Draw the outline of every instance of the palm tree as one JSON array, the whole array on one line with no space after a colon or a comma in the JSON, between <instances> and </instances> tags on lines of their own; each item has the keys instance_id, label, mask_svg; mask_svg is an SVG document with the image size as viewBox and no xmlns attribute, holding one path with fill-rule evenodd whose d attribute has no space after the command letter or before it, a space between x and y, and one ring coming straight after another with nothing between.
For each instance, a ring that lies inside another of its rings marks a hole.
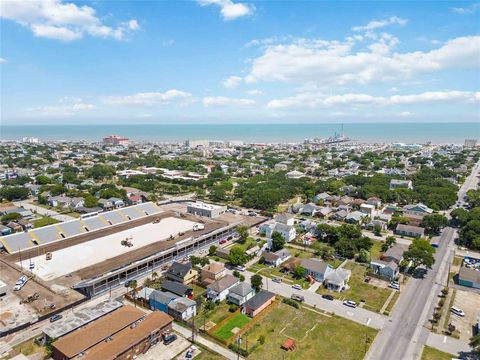
<instances>
[{"instance_id":1,"label":"palm tree","mask_svg":"<svg viewBox=\"0 0 480 360\"><path fill-rule=\"evenodd\" d=\"M158 278L158 273L156 272L152 272L151 277L153 282L154 281Z\"/></svg>"},{"instance_id":2,"label":"palm tree","mask_svg":"<svg viewBox=\"0 0 480 360\"><path fill-rule=\"evenodd\" d=\"M479 333L470 339L470 345L479 355L480 353L480 331Z\"/></svg>"}]
</instances>

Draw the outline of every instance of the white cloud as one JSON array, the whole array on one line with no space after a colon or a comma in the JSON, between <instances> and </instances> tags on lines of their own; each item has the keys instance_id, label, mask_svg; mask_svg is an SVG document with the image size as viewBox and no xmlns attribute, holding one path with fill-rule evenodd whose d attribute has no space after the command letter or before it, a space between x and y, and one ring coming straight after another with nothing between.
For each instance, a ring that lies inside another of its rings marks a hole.
<instances>
[{"instance_id":1,"label":"white cloud","mask_svg":"<svg viewBox=\"0 0 480 360\"><path fill-rule=\"evenodd\" d=\"M259 81L273 81L303 83L319 82L325 85L330 84L342 85L349 84L363 84L401 80L407 80L418 74L440 71L446 69L455 69L476 68L480 67L478 60L480 53L480 36L468 36L451 39L436 49L424 52L418 51L402 53L398 52L392 52L392 48L398 43L398 39L388 34L382 34L368 47L368 51L362 50L356 50L356 39L350 38L344 41L328 41L316 39L302 39L286 44L267 46L259 57L253 59L249 74L245 78L245 83L255 83Z\"/></svg>"},{"instance_id":2,"label":"white cloud","mask_svg":"<svg viewBox=\"0 0 480 360\"><path fill-rule=\"evenodd\" d=\"M406 24L409 20L395 16L393 16L383 20L374 20L368 23L367 25L363 26L356 26L351 29L354 31L369 31L374 30L385 27L391 25L398 25L402 26Z\"/></svg>"},{"instance_id":3,"label":"white cloud","mask_svg":"<svg viewBox=\"0 0 480 360\"><path fill-rule=\"evenodd\" d=\"M399 113L399 116L402 117L409 117L413 116L413 113L406 111Z\"/></svg>"},{"instance_id":4,"label":"white cloud","mask_svg":"<svg viewBox=\"0 0 480 360\"><path fill-rule=\"evenodd\" d=\"M146 113L145 113L141 114L136 114L135 117L138 118L150 118L154 115Z\"/></svg>"},{"instance_id":5,"label":"white cloud","mask_svg":"<svg viewBox=\"0 0 480 360\"><path fill-rule=\"evenodd\" d=\"M472 6L461 8L463 7L457 7L451 8L451 11L457 14L464 15L468 14L472 14L476 12L479 7L480 9L480 3L475 3L471 5Z\"/></svg>"},{"instance_id":6,"label":"white cloud","mask_svg":"<svg viewBox=\"0 0 480 360\"><path fill-rule=\"evenodd\" d=\"M203 99L203 103L205 107L225 106L230 107L237 107L254 105L255 101L250 99L236 98L231 98L219 96L215 96L217 97L204 97Z\"/></svg>"},{"instance_id":7,"label":"white cloud","mask_svg":"<svg viewBox=\"0 0 480 360\"><path fill-rule=\"evenodd\" d=\"M54 106L41 106L27 109L26 111L35 117L70 117L86 111L95 109L95 106L93 104L83 103L74 103L74 104Z\"/></svg>"},{"instance_id":8,"label":"white cloud","mask_svg":"<svg viewBox=\"0 0 480 360\"><path fill-rule=\"evenodd\" d=\"M260 90L256 89L252 89L254 90L250 90L246 91L247 94L253 96L260 96L265 94Z\"/></svg>"},{"instance_id":9,"label":"white cloud","mask_svg":"<svg viewBox=\"0 0 480 360\"><path fill-rule=\"evenodd\" d=\"M198 3L202 6L215 5L220 7L221 15L225 21L233 20L238 18L251 15L255 12L255 8L253 5L245 3L235 3L230 0L198 0Z\"/></svg>"},{"instance_id":10,"label":"white cloud","mask_svg":"<svg viewBox=\"0 0 480 360\"><path fill-rule=\"evenodd\" d=\"M222 81L222 85L226 88L228 89L232 89L238 87L241 83L242 82L242 78L238 76L230 76Z\"/></svg>"},{"instance_id":11,"label":"white cloud","mask_svg":"<svg viewBox=\"0 0 480 360\"><path fill-rule=\"evenodd\" d=\"M0 64L3 63L7 63L7 60L3 58L0 58Z\"/></svg>"},{"instance_id":12,"label":"white cloud","mask_svg":"<svg viewBox=\"0 0 480 360\"><path fill-rule=\"evenodd\" d=\"M409 105L427 103L452 103L475 104L480 102L480 92L454 91L434 91L408 95L394 95L386 97L357 93L350 93L338 95L328 95L316 92L299 93L294 96L278 99L273 99L267 104L267 108L272 109L299 108L320 108L354 106L354 107L365 106L369 107L376 106Z\"/></svg>"},{"instance_id":13,"label":"white cloud","mask_svg":"<svg viewBox=\"0 0 480 360\"><path fill-rule=\"evenodd\" d=\"M159 92L153 92L137 93L132 95L120 96L107 96L100 99L105 103L112 105L136 105L149 106L167 104L171 103L175 101L191 98L192 94L183 91L172 89L163 93Z\"/></svg>"},{"instance_id":14,"label":"white cloud","mask_svg":"<svg viewBox=\"0 0 480 360\"><path fill-rule=\"evenodd\" d=\"M71 41L79 39L86 35L121 40L125 39L129 32L139 29L138 22L133 19L127 22L114 27L107 26L97 17L95 9L86 5L82 6L78 6L73 3L65 3L61 0L30 0L26 1L18 0L5 0L0 2L0 17L14 21L28 28L33 32L35 36L65 41Z\"/></svg>"}]
</instances>

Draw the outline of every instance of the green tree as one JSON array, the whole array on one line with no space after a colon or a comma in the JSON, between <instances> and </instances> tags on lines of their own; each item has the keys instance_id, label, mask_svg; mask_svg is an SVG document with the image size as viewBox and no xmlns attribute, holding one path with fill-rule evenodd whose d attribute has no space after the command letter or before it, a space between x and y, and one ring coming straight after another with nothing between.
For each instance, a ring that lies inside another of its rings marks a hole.
<instances>
[{"instance_id":1,"label":"green tree","mask_svg":"<svg viewBox=\"0 0 480 360\"><path fill-rule=\"evenodd\" d=\"M435 250L431 245L429 241L422 239L414 239L408 249L404 254L404 258L408 261L413 262L411 267L413 271L420 266L424 266L431 269L435 261L434 256Z\"/></svg>"},{"instance_id":2,"label":"green tree","mask_svg":"<svg viewBox=\"0 0 480 360\"><path fill-rule=\"evenodd\" d=\"M14 186L16 187L4 187L0 189L0 197L5 199L9 201L16 200L23 200L27 198L29 196L30 192L27 188L18 186L20 187Z\"/></svg>"},{"instance_id":3,"label":"green tree","mask_svg":"<svg viewBox=\"0 0 480 360\"><path fill-rule=\"evenodd\" d=\"M239 242L243 244L247 241L248 237L248 227L244 225L241 225L237 226L236 230L239 236Z\"/></svg>"},{"instance_id":4,"label":"green tree","mask_svg":"<svg viewBox=\"0 0 480 360\"><path fill-rule=\"evenodd\" d=\"M263 285L263 279L261 275L257 274L256 274L251 277L251 285L255 292L258 292L262 289Z\"/></svg>"},{"instance_id":5,"label":"green tree","mask_svg":"<svg viewBox=\"0 0 480 360\"><path fill-rule=\"evenodd\" d=\"M245 264L247 261L247 257L242 248L238 246L234 246L230 251L229 256L229 261L232 265L236 266Z\"/></svg>"},{"instance_id":6,"label":"green tree","mask_svg":"<svg viewBox=\"0 0 480 360\"><path fill-rule=\"evenodd\" d=\"M305 277L307 272L305 268L301 266L297 266L294 270L293 277L296 279L301 279Z\"/></svg>"},{"instance_id":7,"label":"green tree","mask_svg":"<svg viewBox=\"0 0 480 360\"><path fill-rule=\"evenodd\" d=\"M1 218L1 222L5 224L11 221L14 221L19 219L22 218L22 215L18 213L14 212L7 214L2 216Z\"/></svg>"},{"instance_id":8,"label":"green tree","mask_svg":"<svg viewBox=\"0 0 480 360\"><path fill-rule=\"evenodd\" d=\"M381 236L381 234L382 228L380 224L375 224L374 227L373 231L376 236Z\"/></svg>"},{"instance_id":9,"label":"green tree","mask_svg":"<svg viewBox=\"0 0 480 360\"><path fill-rule=\"evenodd\" d=\"M382 245L382 251L384 252L386 251L395 244L396 244L396 240L395 236L388 236L385 241Z\"/></svg>"},{"instance_id":10,"label":"green tree","mask_svg":"<svg viewBox=\"0 0 480 360\"><path fill-rule=\"evenodd\" d=\"M448 222L447 218L445 216L438 214L433 214L424 216L422 221L422 225L428 233L434 234L438 234L442 228L446 226Z\"/></svg>"},{"instance_id":11,"label":"green tree","mask_svg":"<svg viewBox=\"0 0 480 360\"><path fill-rule=\"evenodd\" d=\"M217 248L217 246L213 245L212 244L209 248L209 255L211 256L215 255Z\"/></svg>"},{"instance_id":12,"label":"green tree","mask_svg":"<svg viewBox=\"0 0 480 360\"><path fill-rule=\"evenodd\" d=\"M371 259L371 257L369 251L365 250L366 249L361 249L358 254L356 260L361 263L369 263Z\"/></svg>"},{"instance_id":13,"label":"green tree","mask_svg":"<svg viewBox=\"0 0 480 360\"><path fill-rule=\"evenodd\" d=\"M278 232L274 231L272 234L271 241L272 239L272 251L277 251L284 248L285 242L285 241L282 235Z\"/></svg>"},{"instance_id":14,"label":"green tree","mask_svg":"<svg viewBox=\"0 0 480 360\"><path fill-rule=\"evenodd\" d=\"M42 185L50 184L51 182L50 178L47 176L44 175L40 175L36 177L36 180L37 184Z\"/></svg>"},{"instance_id":15,"label":"green tree","mask_svg":"<svg viewBox=\"0 0 480 360\"><path fill-rule=\"evenodd\" d=\"M470 345L474 350L477 354L478 355L480 355L480 332L475 335L475 336L470 339Z\"/></svg>"},{"instance_id":16,"label":"green tree","mask_svg":"<svg viewBox=\"0 0 480 360\"><path fill-rule=\"evenodd\" d=\"M86 194L83 196L84 200L84 206L88 208L92 208L98 206L98 199L92 195L90 194Z\"/></svg>"}]
</instances>

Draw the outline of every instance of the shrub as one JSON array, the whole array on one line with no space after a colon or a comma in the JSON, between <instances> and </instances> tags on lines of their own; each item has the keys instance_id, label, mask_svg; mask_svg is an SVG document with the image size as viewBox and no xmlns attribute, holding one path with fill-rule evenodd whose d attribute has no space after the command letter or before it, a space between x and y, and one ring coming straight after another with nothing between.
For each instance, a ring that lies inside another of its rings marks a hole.
<instances>
[{"instance_id":1,"label":"shrub","mask_svg":"<svg viewBox=\"0 0 480 360\"><path fill-rule=\"evenodd\" d=\"M285 298L281 301L284 303L293 307L297 309L299 308L299 305L297 301L287 298Z\"/></svg>"}]
</instances>

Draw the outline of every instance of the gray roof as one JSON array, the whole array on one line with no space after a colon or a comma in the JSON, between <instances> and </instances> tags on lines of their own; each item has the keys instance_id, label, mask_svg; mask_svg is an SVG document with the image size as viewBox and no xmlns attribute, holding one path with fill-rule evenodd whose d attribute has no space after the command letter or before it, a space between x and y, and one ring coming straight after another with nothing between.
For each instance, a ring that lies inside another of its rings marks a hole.
<instances>
[{"instance_id":1,"label":"gray roof","mask_svg":"<svg viewBox=\"0 0 480 360\"><path fill-rule=\"evenodd\" d=\"M244 306L249 308L253 310L255 310L259 308L265 304L268 301L274 297L275 297L275 294L271 292L264 290L262 290L244 304Z\"/></svg>"},{"instance_id":2,"label":"gray roof","mask_svg":"<svg viewBox=\"0 0 480 360\"><path fill-rule=\"evenodd\" d=\"M328 267L328 265L325 261L321 260L311 259L302 259L301 264L301 266L308 270L320 273L325 273Z\"/></svg>"},{"instance_id":3,"label":"gray roof","mask_svg":"<svg viewBox=\"0 0 480 360\"><path fill-rule=\"evenodd\" d=\"M231 288L229 292L230 294L234 294L243 297L247 295L253 291L253 289L250 285L250 284L244 282L240 282L240 283Z\"/></svg>"},{"instance_id":4,"label":"gray roof","mask_svg":"<svg viewBox=\"0 0 480 360\"><path fill-rule=\"evenodd\" d=\"M388 257L393 258L399 261L403 258L403 253L405 252L405 248L402 246L397 244L391 247L383 254L382 258Z\"/></svg>"},{"instance_id":5,"label":"gray roof","mask_svg":"<svg viewBox=\"0 0 480 360\"><path fill-rule=\"evenodd\" d=\"M232 275L227 275L222 278L209 285L208 286L207 288L216 292L219 293L231 287L240 281L240 280Z\"/></svg>"},{"instance_id":6,"label":"gray roof","mask_svg":"<svg viewBox=\"0 0 480 360\"><path fill-rule=\"evenodd\" d=\"M293 218L294 216L291 214L286 213L282 213L275 216L275 220L280 223L286 223L288 220Z\"/></svg>"},{"instance_id":7,"label":"gray roof","mask_svg":"<svg viewBox=\"0 0 480 360\"><path fill-rule=\"evenodd\" d=\"M460 268L459 275L459 279L469 281L478 284L480 284L480 271L472 268L468 268L463 266Z\"/></svg>"},{"instance_id":8,"label":"gray roof","mask_svg":"<svg viewBox=\"0 0 480 360\"><path fill-rule=\"evenodd\" d=\"M328 283L339 285L340 285L350 277L351 271L346 269L341 268L337 268L337 269L326 276L325 279Z\"/></svg>"},{"instance_id":9,"label":"gray roof","mask_svg":"<svg viewBox=\"0 0 480 360\"><path fill-rule=\"evenodd\" d=\"M182 313L192 306L196 306L196 302L193 300L187 298L181 297L183 298L178 298L174 300L168 304L168 308L169 308L177 312Z\"/></svg>"},{"instance_id":10,"label":"gray roof","mask_svg":"<svg viewBox=\"0 0 480 360\"><path fill-rule=\"evenodd\" d=\"M171 292L180 296L184 296L189 290L193 289L181 283L168 280L164 280L161 285L162 290Z\"/></svg>"},{"instance_id":11,"label":"gray roof","mask_svg":"<svg viewBox=\"0 0 480 360\"><path fill-rule=\"evenodd\" d=\"M292 225L288 225L281 223L275 223L275 224L272 230L274 231L281 232L289 232L293 227Z\"/></svg>"},{"instance_id":12,"label":"gray roof","mask_svg":"<svg viewBox=\"0 0 480 360\"><path fill-rule=\"evenodd\" d=\"M180 296L171 292L165 291L153 290L150 295L148 299L159 303L162 304L168 305L171 301L180 297Z\"/></svg>"},{"instance_id":13,"label":"gray roof","mask_svg":"<svg viewBox=\"0 0 480 360\"><path fill-rule=\"evenodd\" d=\"M424 233L424 228L416 226L409 225L403 224L398 224L396 228L396 231L398 231L414 233L420 234L422 237Z\"/></svg>"},{"instance_id":14,"label":"gray roof","mask_svg":"<svg viewBox=\"0 0 480 360\"><path fill-rule=\"evenodd\" d=\"M192 268L192 264L190 262L186 263L181 263L174 261L168 270L167 275L169 274L174 276L181 277L181 278L185 277Z\"/></svg>"}]
</instances>

